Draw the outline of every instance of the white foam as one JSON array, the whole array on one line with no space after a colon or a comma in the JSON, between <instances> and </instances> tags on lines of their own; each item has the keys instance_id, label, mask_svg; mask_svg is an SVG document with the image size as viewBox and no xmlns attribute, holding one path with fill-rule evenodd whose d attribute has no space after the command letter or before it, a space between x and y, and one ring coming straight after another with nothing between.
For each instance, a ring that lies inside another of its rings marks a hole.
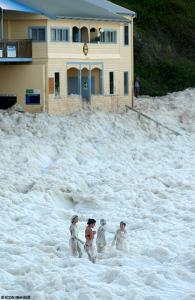
<instances>
[{"instance_id":1,"label":"white foam","mask_svg":"<svg viewBox=\"0 0 195 300\"><path fill-rule=\"evenodd\" d=\"M195 89L189 89L185 91L155 98L141 97L136 101L136 107L149 115L182 134L177 136L145 119L138 120L133 112L123 113L107 113L99 111L83 112L71 116L53 117L43 114L21 113L14 109L0 112L0 229L0 254L0 295L30 295L33 300L145 300L191 300L195 298L194 290L195 274L195 217L195 167ZM74 214L79 214L79 236L83 240L86 220L90 217L107 219L107 248L95 265L89 262L86 255L80 260L70 257L68 242L70 217ZM129 253L123 253L111 248L111 242L121 219L127 223Z\"/></svg>"}]
</instances>

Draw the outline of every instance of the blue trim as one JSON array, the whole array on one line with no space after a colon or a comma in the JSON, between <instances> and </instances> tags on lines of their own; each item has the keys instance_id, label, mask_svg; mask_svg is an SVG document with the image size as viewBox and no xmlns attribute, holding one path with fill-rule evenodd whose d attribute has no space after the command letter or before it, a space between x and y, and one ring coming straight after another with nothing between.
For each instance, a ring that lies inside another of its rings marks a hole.
<instances>
[{"instance_id":1,"label":"blue trim","mask_svg":"<svg viewBox=\"0 0 195 300\"><path fill-rule=\"evenodd\" d=\"M3 9L4 10L10 10L22 12L33 13L37 14L41 13L37 10L26 5L20 3L16 1L8 0L2 0L0 1L0 5Z\"/></svg>"},{"instance_id":2,"label":"blue trim","mask_svg":"<svg viewBox=\"0 0 195 300\"><path fill-rule=\"evenodd\" d=\"M44 15L48 17L48 18L55 19L58 17L52 14L46 12L48 11L42 10L38 10L35 8L31 6L25 5L27 4L20 3L20 0L0 0L2 1L0 2L4 1L5 3L4 5L5 9L3 8L5 10L12 10L20 12L27 12L37 14ZM8 1L10 2L11 5L14 5L10 8L11 7L6 5L9 4Z\"/></svg>"},{"instance_id":3,"label":"blue trim","mask_svg":"<svg viewBox=\"0 0 195 300\"><path fill-rule=\"evenodd\" d=\"M0 58L0 62L32 62L32 58Z\"/></svg>"}]
</instances>

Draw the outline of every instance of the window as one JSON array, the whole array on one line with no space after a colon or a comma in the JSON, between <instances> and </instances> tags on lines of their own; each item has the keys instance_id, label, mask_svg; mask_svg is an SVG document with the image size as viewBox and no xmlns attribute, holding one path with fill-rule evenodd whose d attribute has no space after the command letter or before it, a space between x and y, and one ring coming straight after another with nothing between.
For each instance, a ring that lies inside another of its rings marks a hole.
<instances>
[{"instance_id":1,"label":"window","mask_svg":"<svg viewBox=\"0 0 195 300\"><path fill-rule=\"evenodd\" d=\"M80 29L77 27L75 25L72 29L72 41L75 42L80 42Z\"/></svg>"},{"instance_id":2,"label":"window","mask_svg":"<svg viewBox=\"0 0 195 300\"><path fill-rule=\"evenodd\" d=\"M114 93L114 72L109 72L109 76L110 90L110 94L113 95Z\"/></svg>"},{"instance_id":3,"label":"window","mask_svg":"<svg viewBox=\"0 0 195 300\"><path fill-rule=\"evenodd\" d=\"M26 105L40 105L40 94L27 94L25 95Z\"/></svg>"},{"instance_id":4,"label":"window","mask_svg":"<svg viewBox=\"0 0 195 300\"><path fill-rule=\"evenodd\" d=\"M44 27L32 27L30 28L29 29L29 38L32 39L33 42L45 42L46 40L46 28Z\"/></svg>"},{"instance_id":5,"label":"window","mask_svg":"<svg viewBox=\"0 0 195 300\"><path fill-rule=\"evenodd\" d=\"M125 45L129 45L129 25L125 25L124 28L124 43Z\"/></svg>"},{"instance_id":6,"label":"window","mask_svg":"<svg viewBox=\"0 0 195 300\"><path fill-rule=\"evenodd\" d=\"M98 35L97 29L95 28L91 28L90 31L90 43L96 43L100 41L100 37Z\"/></svg>"},{"instance_id":7,"label":"window","mask_svg":"<svg viewBox=\"0 0 195 300\"><path fill-rule=\"evenodd\" d=\"M51 41L68 42L69 40L69 29L65 28L51 28Z\"/></svg>"},{"instance_id":8,"label":"window","mask_svg":"<svg viewBox=\"0 0 195 300\"><path fill-rule=\"evenodd\" d=\"M89 42L89 38L88 29L87 27L82 27L80 30L80 36L81 40L79 40L83 43L88 43Z\"/></svg>"},{"instance_id":9,"label":"window","mask_svg":"<svg viewBox=\"0 0 195 300\"><path fill-rule=\"evenodd\" d=\"M129 93L129 75L127 71L125 72L124 73L124 95L128 95Z\"/></svg>"},{"instance_id":10,"label":"window","mask_svg":"<svg viewBox=\"0 0 195 300\"><path fill-rule=\"evenodd\" d=\"M55 96L59 96L60 94L60 73L59 72L55 72Z\"/></svg>"},{"instance_id":11,"label":"window","mask_svg":"<svg viewBox=\"0 0 195 300\"><path fill-rule=\"evenodd\" d=\"M116 43L117 41L117 31L111 30L113 31L106 30L104 31L102 31L100 37L100 41L103 43Z\"/></svg>"}]
</instances>

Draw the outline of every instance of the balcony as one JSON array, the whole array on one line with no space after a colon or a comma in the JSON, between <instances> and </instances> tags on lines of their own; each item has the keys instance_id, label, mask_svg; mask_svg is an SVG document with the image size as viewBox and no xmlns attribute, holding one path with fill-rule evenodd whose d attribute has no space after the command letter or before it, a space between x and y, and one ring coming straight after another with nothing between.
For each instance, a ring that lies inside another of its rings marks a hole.
<instances>
[{"instance_id":1,"label":"balcony","mask_svg":"<svg viewBox=\"0 0 195 300\"><path fill-rule=\"evenodd\" d=\"M0 40L0 63L15 63L32 62L32 41L30 40Z\"/></svg>"}]
</instances>

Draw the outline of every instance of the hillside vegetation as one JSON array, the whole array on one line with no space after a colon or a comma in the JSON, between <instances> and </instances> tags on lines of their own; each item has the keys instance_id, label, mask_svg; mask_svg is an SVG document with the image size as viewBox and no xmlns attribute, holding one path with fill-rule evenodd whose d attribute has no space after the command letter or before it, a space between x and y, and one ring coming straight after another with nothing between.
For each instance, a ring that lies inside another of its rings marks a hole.
<instances>
[{"instance_id":1,"label":"hillside vegetation","mask_svg":"<svg viewBox=\"0 0 195 300\"><path fill-rule=\"evenodd\" d=\"M169 92L182 90L186 88L195 86L195 0L114 0L114 2L136 12L138 17L135 20L135 74L140 78L141 86L141 93L153 96L159 95L163 95Z\"/></svg>"}]
</instances>

